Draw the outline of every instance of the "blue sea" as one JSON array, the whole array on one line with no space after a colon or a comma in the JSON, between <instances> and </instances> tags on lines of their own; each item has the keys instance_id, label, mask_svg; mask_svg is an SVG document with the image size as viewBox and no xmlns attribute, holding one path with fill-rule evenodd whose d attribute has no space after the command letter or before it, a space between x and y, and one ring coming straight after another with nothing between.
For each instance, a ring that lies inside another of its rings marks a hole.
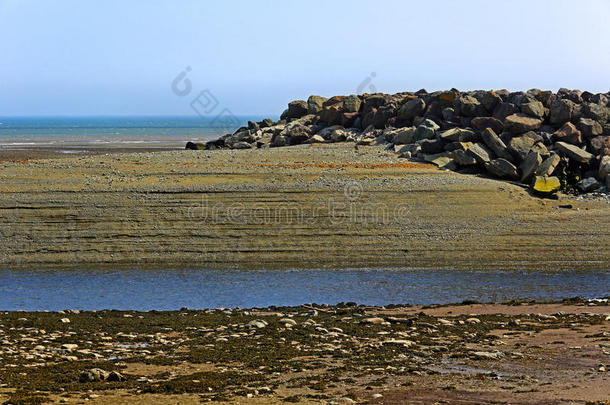
<instances>
[{"instance_id":1,"label":"blue sea","mask_svg":"<svg viewBox=\"0 0 610 405\"><path fill-rule=\"evenodd\" d=\"M132 116L110 117L0 117L0 149L23 149L39 147L71 147L77 145L96 147L119 146L123 144L139 144L148 146L173 147L184 147L185 141L206 141L234 131L239 127L247 125L248 120L259 121L267 117L257 116L232 116L230 120L219 120L215 117L194 116Z\"/></svg>"}]
</instances>

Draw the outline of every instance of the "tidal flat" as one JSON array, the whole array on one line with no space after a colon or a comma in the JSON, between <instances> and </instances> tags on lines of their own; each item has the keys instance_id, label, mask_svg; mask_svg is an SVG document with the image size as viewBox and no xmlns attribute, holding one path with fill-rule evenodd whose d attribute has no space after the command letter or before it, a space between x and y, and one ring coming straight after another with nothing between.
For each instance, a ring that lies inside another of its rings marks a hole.
<instances>
[{"instance_id":1,"label":"tidal flat","mask_svg":"<svg viewBox=\"0 0 610 405\"><path fill-rule=\"evenodd\" d=\"M606 269L610 260L610 210L607 200L580 200L562 194L557 200L534 198L522 186L488 178L439 170L435 166L404 160L382 147L347 144L314 144L291 147L250 150L178 151L73 156L56 159L5 161L0 164L0 264L6 268L90 267L225 268L260 268L437 267L461 269Z\"/></svg>"},{"instance_id":2,"label":"tidal flat","mask_svg":"<svg viewBox=\"0 0 610 405\"><path fill-rule=\"evenodd\" d=\"M607 300L571 300L545 304L515 301L502 304L479 304L471 302L444 306L395 306L377 307L343 303L334 306L310 304L293 307L279 307L165 311L120 311L0 312L0 402L8 404L66 403L71 404L185 404L206 402L268 404L276 403L325 404L368 403L408 404L433 403L442 398L448 403L577 403L604 404L610 394L610 312Z\"/></svg>"}]
</instances>

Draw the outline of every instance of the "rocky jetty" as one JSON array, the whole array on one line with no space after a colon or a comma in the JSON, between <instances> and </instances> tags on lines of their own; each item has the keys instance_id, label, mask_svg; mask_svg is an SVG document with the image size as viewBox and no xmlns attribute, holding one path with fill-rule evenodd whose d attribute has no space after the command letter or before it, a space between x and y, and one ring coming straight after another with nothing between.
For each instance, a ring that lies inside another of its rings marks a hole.
<instances>
[{"instance_id":1,"label":"rocky jetty","mask_svg":"<svg viewBox=\"0 0 610 405\"><path fill-rule=\"evenodd\" d=\"M461 92L455 89L430 93L424 90L389 95L379 93L326 98L314 95L305 100L291 101L278 122L269 119L249 123L233 133L203 144L188 143L186 149L208 150L221 148L242 149L289 146L310 143L352 142L358 145L387 144L387 149L406 159L429 162L441 168L472 173L486 173L497 178L524 183L540 194L551 194L560 189L565 192L582 193L610 188L610 93L598 94L561 88L557 93L535 89L522 92L510 92L506 90Z\"/></svg>"}]
</instances>

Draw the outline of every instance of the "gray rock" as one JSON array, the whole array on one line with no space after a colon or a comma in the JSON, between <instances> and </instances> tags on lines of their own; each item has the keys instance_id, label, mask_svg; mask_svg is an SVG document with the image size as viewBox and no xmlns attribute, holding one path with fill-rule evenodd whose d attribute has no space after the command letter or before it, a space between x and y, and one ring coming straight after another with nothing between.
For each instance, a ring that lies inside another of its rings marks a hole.
<instances>
[{"instance_id":1,"label":"gray rock","mask_svg":"<svg viewBox=\"0 0 610 405\"><path fill-rule=\"evenodd\" d=\"M493 157L492 152L482 143L478 142L471 147L466 151L467 154L475 159L479 164L484 164L490 161Z\"/></svg>"},{"instance_id":2,"label":"gray rock","mask_svg":"<svg viewBox=\"0 0 610 405\"><path fill-rule=\"evenodd\" d=\"M322 111L324 103L325 102L327 101L327 98L315 95L313 95L308 98L307 103L308 113L311 114L315 114L321 111Z\"/></svg>"},{"instance_id":3,"label":"gray rock","mask_svg":"<svg viewBox=\"0 0 610 405\"><path fill-rule=\"evenodd\" d=\"M592 119L588 118L581 118L578 123L578 128L581 132L586 138L590 138L598 136L603 134L603 129L602 125L598 122Z\"/></svg>"},{"instance_id":4,"label":"gray rock","mask_svg":"<svg viewBox=\"0 0 610 405\"><path fill-rule=\"evenodd\" d=\"M445 107L441 112L442 117L444 121L452 121L454 117L455 113L454 114L454 109L450 107Z\"/></svg>"},{"instance_id":5,"label":"gray rock","mask_svg":"<svg viewBox=\"0 0 610 405\"><path fill-rule=\"evenodd\" d=\"M536 171L535 175L540 176L551 176L559 163L561 159L559 155L553 152L550 156L543 160L543 161L540 165Z\"/></svg>"},{"instance_id":6,"label":"gray rock","mask_svg":"<svg viewBox=\"0 0 610 405\"><path fill-rule=\"evenodd\" d=\"M303 100L296 100L288 103L288 110L285 118L300 118L308 114L308 103Z\"/></svg>"},{"instance_id":7,"label":"gray rock","mask_svg":"<svg viewBox=\"0 0 610 405\"><path fill-rule=\"evenodd\" d=\"M450 170L455 170L457 167L453 159L452 154L446 152L444 153L424 155L424 159L425 161L433 164L440 168Z\"/></svg>"},{"instance_id":8,"label":"gray rock","mask_svg":"<svg viewBox=\"0 0 610 405\"><path fill-rule=\"evenodd\" d=\"M456 101L455 108L459 113L461 115L468 117L475 117L481 115L481 109L482 105L477 99L468 95L466 95L461 97Z\"/></svg>"},{"instance_id":9,"label":"gray rock","mask_svg":"<svg viewBox=\"0 0 610 405\"><path fill-rule=\"evenodd\" d=\"M447 130L440 133L439 136L440 139L446 142L472 142L477 140L477 135L473 131L465 129L459 128L452 128Z\"/></svg>"},{"instance_id":10,"label":"gray rock","mask_svg":"<svg viewBox=\"0 0 610 405\"><path fill-rule=\"evenodd\" d=\"M472 156L468 154L466 150L456 150L451 153L456 164L461 167L468 167L477 165L477 160Z\"/></svg>"},{"instance_id":11,"label":"gray rock","mask_svg":"<svg viewBox=\"0 0 610 405\"><path fill-rule=\"evenodd\" d=\"M558 126L570 121L575 107L575 103L569 100L562 99L558 99L551 102L550 112L550 116L549 120L552 125Z\"/></svg>"},{"instance_id":12,"label":"gray rock","mask_svg":"<svg viewBox=\"0 0 610 405\"><path fill-rule=\"evenodd\" d=\"M543 104L538 101L533 100L528 102L521 105L521 111L526 114L538 118L543 118L545 114L545 110Z\"/></svg>"},{"instance_id":13,"label":"gray rock","mask_svg":"<svg viewBox=\"0 0 610 405\"><path fill-rule=\"evenodd\" d=\"M487 171L499 178L506 179L515 180L519 178L518 172L516 167L512 163L507 160L502 158L498 158L485 163L485 167Z\"/></svg>"},{"instance_id":14,"label":"gray rock","mask_svg":"<svg viewBox=\"0 0 610 405\"><path fill-rule=\"evenodd\" d=\"M598 122L602 125L606 123L610 115L610 110L608 107L593 103L589 103L584 105L584 115L586 118L590 118Z\"/></svg>"},{"instance_id":15,"label":"gray rock","mask_svg":"<svg viewBox=\"0 0 610 405\"><path fill-rule=\"evenodd\" d=\"M599 189L601 185L597 180L595 177L588 177L578 182L577 185L578 189L583 193L587 193Z\"/></svg>"},{"instance_id":16,"label":"gray rock","mask_svg":"<svg viewBox=\"0 0 610 405\"><path fill-rule=\"evenodd\" d=\"M402 105L398 112L398 118L402 120L410 122L417 116L422 115L425 110L426 105L423 99L419 98L413 99L408 101Z\"/></svg>"},{"instance_id":17,"label":"gray rock","mask_svg":"<svg viewBox=\"0 0 610 405\"><path fill-rule=\"evenodd\" d=\"M511 161L513 160L513 158L504 142L501 140L491 128L487 128L481 132L481 138L485 145L490 149L499 157Z\"/></svg>"},{"instance_id":18,"label":"gray rock","mask_svg":"<svg viewBox=\"0 0 610 405\"><path fill-rule=\"evenodd\" d=\"M343 111L346 112L358 112L361 106L361 100L358 96L354 95L350 95L350 96L345 97L343 101Z\"/></svg>"},{"instance_id":19,"label":"gray rock","mask_svg":"<svg viewBox=\"0 0 610 405\"><path fill-rule=\"evenodd\" d=\"M497 94L492 91L487 91L482 94L479 100L485 109L490 112L493 112L500 103L502 103L502 98Z\"/></svg>"},{"instance_id":20,"label":"gray rock","mask_svg":"<svg viewBox=\"0 0 610 405\"><path fill-rule=\"evenodd\" d=\"M496 118L490 117L477 117L472 119L471 124L474 127L480 130L483 130L487 128L491 128L495 133L502 133L504 130L504 126L502 122Z\"/></svg>"},{"instance_id":21,"label":"gray rock","mask_svg":"<svg viewBox=\"0 0 610 405\"><path fill-rule=\"evenodd\" d=\"M437 131L441 128L433 121L426 118L417 128L414 137L415 141L426 139L431 139L435 138Z\"/></svg>"},{"instance_id":22,"label":"gray rock","mask_svg":"<svg viewBox=\"0 0 610 405\"><path fill-rule=\"evenodd\" d=\"M610 156L603 156L601 159L598 171L598 178L600 181L604 181L609 174L610 176Z\"/></svg>"},{"instance_id":23,"label":"gray rock","mask_svg":"<svg viewBox=\"0 0 610 405\"><path fill-rule=\"evenodd\" d=\"M231 145L231 149L252 149L253 147L253 145L249 143L245 142L236 142Z\"/></svg>"},{"instance_id":24,"label":"gray rock","mask_svg":"<svg viewBox=\"0 0 610 405\"><path fill-rule=\"evenodd\" d=\"M427 154L435 154L443 152L444 148L444 143L439 139L425 139L419 142L419 143L423 152Z\"/></svg>"},{"instance_id":25,"label":"gray rock","mask_svg":"<svg viewBox=\"0 0 610 405\"><path fill-rule=\"evenodd\" d=\"M494 111L493 116L501 121L503 121L509 116L518 112L519 112L519 110L514 104L510 103L502 102L504 103L501 103L496 107Z\"/></svg>"},{"instance_id":26,"label":"gray rock","mask_svg":"<svg viewBox=\"0 0 610 405\"><path fill-rule=\"evenodd\" d=\"M79 382L83 383L94 382L99 382L106 381L110 373L102 369L98 368L92 368L94 369L87 370L82 372L79 377Z\"/></svg>"},{"instance_id":27,"label":"gray rock","mask_svg":"<svg viewBox=\"0 0 610 405\"><path fill-rule=\"evenodd\" d=\"M520 113L516 113L518 114L513 114L507 117L504 122L504 126L507 131L515 134L519 134L538 129L542 125L542 120Z\"/></svg>"},{"instance_id":28,"label":"gray rock","mask_svg":"<svg viewBox=\"0 0 610 405\"><path fill-rule=\"evenodd\" d=\"M523 161L529 153L531 149L535 143L535 140L528 136L525 135L513 138L509 142L508 148L513 157L519 162Z\"/></svg>"},{"instance_id":29,"label":"gray rock","mask_svg":"<svg viewBox=\"0 0 610 405\"><path fill-rule=\"evenodd\" d=\"M397 130L393 135L393 144L409 144L414 142L415 135L416 129L413 127L407 127L405 128L401 128Z\"/></svg>"},{"instance_id":30,"label":"gray rock","mask_svg":"<svg viewBox=\"0 0 610 405\"><path fill-rule=\"evenodd\" d=\"M588 163L592 160L594 156L590 153L574 145L563 142L556 142L555 146L558 151L564 155L581 163Z\"/></svg>"},{"instance_id":31,"label":"gray rock","mask_svg":"<svg viewBox=\"0 0 610 405\"><path fill-rule=\"evenodd\" d=\"M598 155L610 155L610 136L598 136L593 138L589 142L591 147L591 151Z\"/></svg>"},{"instance_id":32,"label":"gray rock","mask_svg":"<svg viewBox=\"0 0 610 405\"><path fill-rule=\"evenodd\" d=\"M521 174L521 182L525 183L529 183L536 174L536 172L542 164L542 159L539 153L532 150L526 157L519 167Z\"/></svg>"}]
</instances>

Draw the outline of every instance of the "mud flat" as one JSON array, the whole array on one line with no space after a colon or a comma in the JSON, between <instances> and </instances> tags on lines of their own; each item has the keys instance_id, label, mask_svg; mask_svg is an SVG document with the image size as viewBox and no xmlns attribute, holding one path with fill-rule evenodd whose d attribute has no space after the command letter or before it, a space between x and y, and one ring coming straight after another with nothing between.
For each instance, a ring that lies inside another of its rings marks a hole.
<instances>
[{"instance_id":1,"label":"mud flat","mask_svg":"<svg viewBox=\"0 0 610 405\"><path fill-rule=\"evenodd\" d=\"M460 268L607 268L610 258L610 209L607 201L578 201L565 195L554 201L532 197L523 187L487 178L439 170L434 166L406 161L380 147L348 144L312 145L252 150L174 151L66 157L62 158L0 163L0 264L6 267L32 266L210 266L253 267L446 266Z\"/></svg>"},{"instance_id":2,"label":"mud flat","mask_svg":"<svg viewBox=\"0 0 610 405\"><path fill-rule=\"evenodd\" d=\"M294 403L307 404L431 404L441 400L451 404L477 403L548 404L574 403L605 404L610 396L610 311L607 300L588 301L568 300L555 303L465 304L445 306L405 306L371 307L345 303L334 306L314 305L243 309L183 310L170 312L101 311L93 312L0 312L0 403L10 404L64 403L71 404L194 404L202 402L264 404Z\"/></svg>"}]
</instances>

